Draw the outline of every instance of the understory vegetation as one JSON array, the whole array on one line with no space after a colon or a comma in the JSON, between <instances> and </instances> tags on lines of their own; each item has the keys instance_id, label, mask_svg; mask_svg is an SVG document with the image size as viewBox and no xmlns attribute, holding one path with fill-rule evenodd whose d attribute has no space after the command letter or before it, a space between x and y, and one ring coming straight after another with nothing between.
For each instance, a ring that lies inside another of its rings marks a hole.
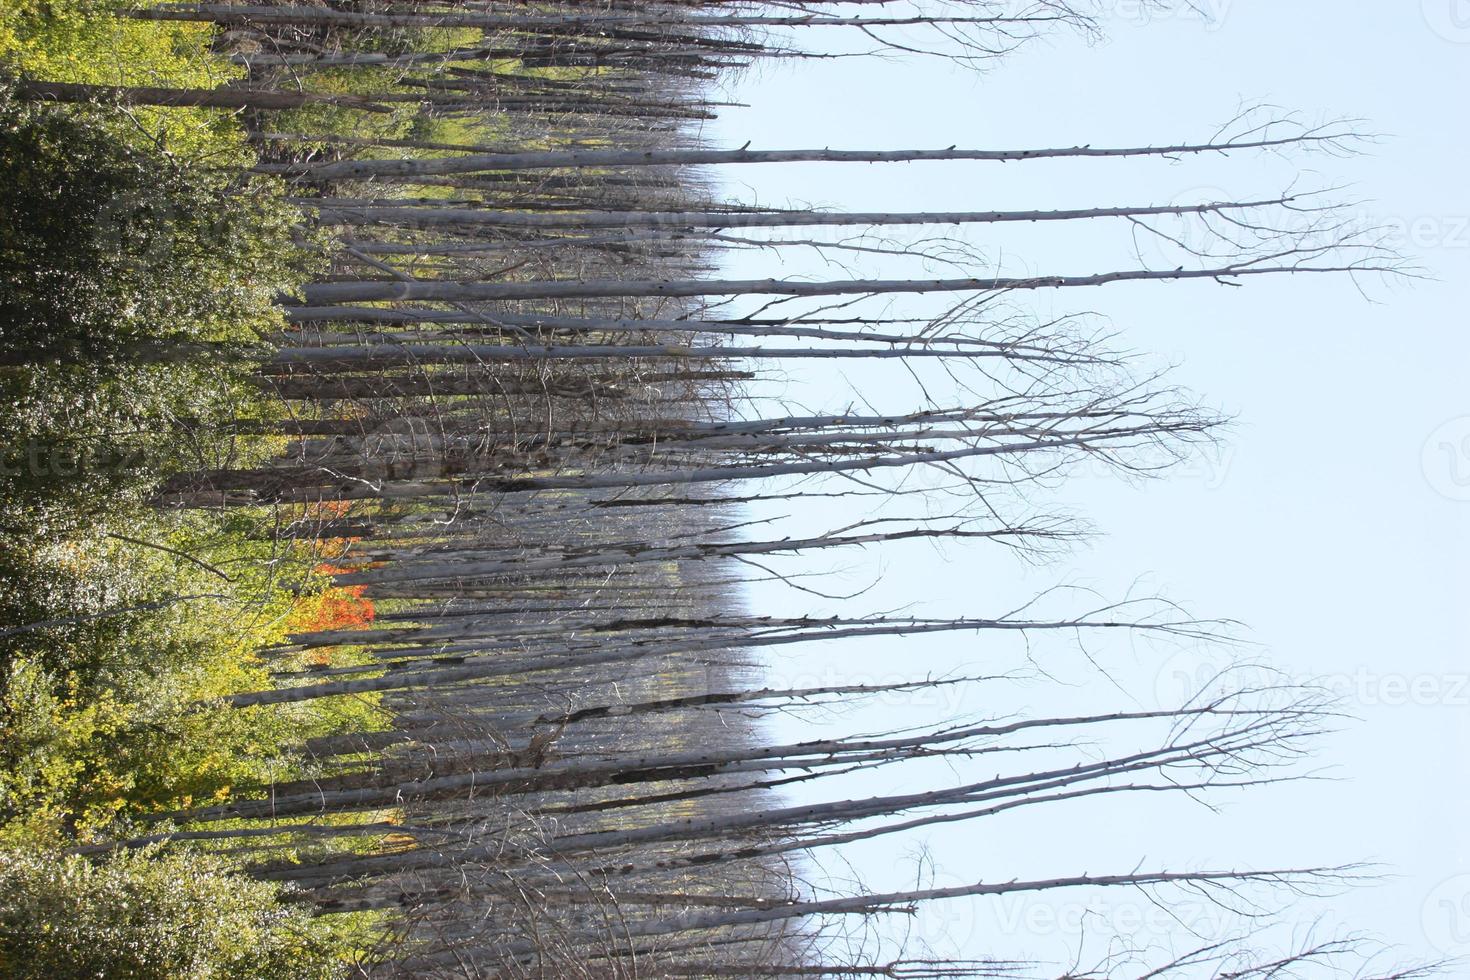
<instances>
[{"instance_id":1,"label":"understory vegetation","mask_svg":"<svg viewBox=\"0 0 1470 980\"><path fill-rule=\"evenodd\" d=\"M264 535L258 516L157 511L151 498L162 480L178 470L250 464L277 452L279 440L251 433L279 413L250 376L270 336L284 326L274 296L297 286L317 260L292 237L299 218L277 182L218 169L253 158L238 120L213 110L87 104L63 107L19 100L8 80L0 90L0 401L0 723L1 973L18 977L327 977L344 970L354 951L270 887L241 879L230 863L207 853L131 854L101 865L69 851L168 812L306 771L290 747L309 737L374 725L376 706L365 702L324 710L229 711L220 698L269 681L261 650L280 644L290 630L342 624L342 599L323 571L336 554L330 541L286 547ZM0 64L14 76L110 84L217 85L242 74L211 50L212 29L198 25L163 27L111 17L105 4L41 2L7 6L0 14Z\"/></svg>"}]
</instances>

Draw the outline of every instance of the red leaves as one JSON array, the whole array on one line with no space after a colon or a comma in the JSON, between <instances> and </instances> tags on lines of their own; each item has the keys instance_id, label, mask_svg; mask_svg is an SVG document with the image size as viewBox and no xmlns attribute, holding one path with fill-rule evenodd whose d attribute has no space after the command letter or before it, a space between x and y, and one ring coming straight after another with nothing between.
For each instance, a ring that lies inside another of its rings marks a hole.
<instances>
[{"instance_id":1,"label":"red leaves","mask_svg":"<svg viewBox=\"0 0 1470 980\"><path fill-rule=\"evenodd\" d=\"M375 608L372 600L364 596L365 585L341 587L333 585L317 596L304 597L292 611L290 626L292 632L305 632L365 628L371 625L375 617ZM352 569L323 563L313 569L317 574L331 576L349 573Z\"/></svg>"}]
</instances>

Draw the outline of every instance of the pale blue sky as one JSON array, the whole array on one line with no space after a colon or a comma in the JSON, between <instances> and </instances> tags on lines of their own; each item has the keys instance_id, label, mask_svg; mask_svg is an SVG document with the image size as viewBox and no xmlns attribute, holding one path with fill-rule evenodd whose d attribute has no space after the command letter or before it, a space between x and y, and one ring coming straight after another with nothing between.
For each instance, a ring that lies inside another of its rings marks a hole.
<instances>
[{"instance_id":1,"label":"pale blue sky","mask_svg":"<svg viewBox=\"0 0 1470 980\"><path fill-rule=\"evenodd\" d=\"M1017 53L982 77L933 59L764 65L730 89L750 110L727 110L709 132L712 144L760 148L1128 145L1205 137L1243 102L1269 102L1317 116L1359 116L1386 138L1362 158L1285 161L1245 154L1228 160L740 167L726 174L733 194L767 203L806 201L854 210L920 210L1146 204L1280 189L1303 168L1321 170L1317 183L1349 183L1360 214L1402 231L1401 248L1434 279L1409 283L1364 282L1367 299L1347 279L1315 277L1253 282L1241 290L1200 283L1127 285L1035 299L1040 310L1094 309L1108 316L1126 346L1175 367L1171 377L1238 419L1221 453L1140 488L1098 475L1067 483L1053 499L1096 523L1100 536L1059 563L1031 570L981 548L906 546L844 558L846 583L886 577L863 601L883 609L923 599L925 610L957 615L1001 612L1009 599L1062 580L1110 595L1158 590L1203 615L1239 618L1260 647L1243 651L1297 677L1326 677L1361 720L1321 744L1317 758L1339 781L1251 791L1215 814L1181 800L1112 801L937 831L927 837L946 881L1127 870L1140 863L1180 868L1382 861L1393 880L1299 910L1300 921L1342 921L1416 953L1470 953L1470 841L1466 763L1470 741L1470 575L1464 553L1470 538L1470 338L1463 325L1470 302L1470 124L1470 1L1210 0L1213 23L1186 16L1141 20L1128 0L1111 0L1099 45L1062 35ZM1040 903L950 903L925 913L917 931L975 955L1018 948L1062 956L1075 945L1079 896ZM1070 687L1036 682L1008 695L972 692L959 704L888 702L839 722L860 729L930 720L938 712L1128 706L1128 700L1060 643L1042 658ZM885 676L977 666L990 672L1003 654L987 640L950 637L815 648L782 660L783 674ZM1081 273L1132 266L1121 226L966 233L1011 269ZM1198 663L1225 663L1230 654L1114 646L1101 651L1114 678L1141 704L1177 695ZM912 877L911 840L847 854L873 886L900 885ZM1114 896L1110 918L1087 920L1090 937L1112 924L1161 942L1178 941L1177 925L1151 919L1132 897ZM756 255L731 258L729 272L835 278L808 254L789 254L779 266ZM819 371L792 392L839 408L844 380ZM752 599L762 610L806 608L819 600L758 589ZM849 383L901 399L903 387L856 369ZM793 524L840 523L851 512L824 510L795 515Z\"/></svg>"}]
</instances>

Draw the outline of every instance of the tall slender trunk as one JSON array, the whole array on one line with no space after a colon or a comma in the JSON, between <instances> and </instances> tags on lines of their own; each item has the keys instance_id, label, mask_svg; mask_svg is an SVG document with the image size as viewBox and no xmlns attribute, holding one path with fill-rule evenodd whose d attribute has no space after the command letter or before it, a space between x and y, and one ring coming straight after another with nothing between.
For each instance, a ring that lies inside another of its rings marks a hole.
<instances>
[{"instance_id":1,"label":"tall slender trunk","mask_svg":"<svg viewBox=\"0 0 1470 980\"><path fill-rule=\"evenodd\" d=\"M317 207L317 222L326 225L348 225L382 223L422 229L445 225L472 225L477 227L554 229L633 228L696 229L874 226L1022 223L1118 218L1203 215L1223 215L1265 207L1290 205L1292 197L1244 202L1211 202L1194 205L1137 206L1081 209L966 212L864 212L780 211L765 213L741 211L622 212L604 211L561 213L510 212L491 208L451 208L339 205L330 200L300 199L300 205Z\"/></svg>"},{"instance_id":2,"label":"tall slender trunk","mask_svg":"<svg viewBox=\"0 0 1470 980\"><path fill-rule=\"evenodd\" d=\"M323 179L348 179L368 177L405 177L485 171L575 168L623 168L652 166L827 162L882 163L932 161L1016 162L1041 159L1163 157L1337 144L1351 139L1351 133L1334 128L1289 136L1204 143L1184 143L1151 147L1097 147L1083 145L1069 147L1006 150L962 149L849 150L819 149L757 150L665 149L627 150L591 149L476 153L438 158L361 160L326 163L306 162L259 166L266 172L310 174Z\"/></svg>"},{"instance_id":3,"label":"tall slender trunk","mask_svg":"<svg viewBox=\"0 0 1470 980\"><path fill-rule=\"evenodd\" d=\"M919 280L864 279L809 282L774 279L748 280L595 280L494 283L432 280L320 282L306 285L301 291L306 304L421 300L462 302L506 300L635 297L686 297L756 295L821 297L828 296L901 293L988 292L1089 287L1125 282L1202 279L1221 280L1252 276L1394 270L1371 265L1265 265L1248 263L1204 269L1126 270L1081 276L1055 275L1031 277L977 277Z\"/></svg>"},{"instance_id":4,"label":"tall slender trunk","mask_svg":"<svg viewBox=\"0 0 1470 980\"><path fill-rule=\"evenodd\" d=\"M119 86L38 81L23 79L15 83L15 91L19 98L36 101L81 102L112 102L134 105L252 109L289 109L312 105L328 105L360 109L371 112L388 113L392 110L362 96L245 88L190 89L143 86Z\"/></svg>"}]
</instances>

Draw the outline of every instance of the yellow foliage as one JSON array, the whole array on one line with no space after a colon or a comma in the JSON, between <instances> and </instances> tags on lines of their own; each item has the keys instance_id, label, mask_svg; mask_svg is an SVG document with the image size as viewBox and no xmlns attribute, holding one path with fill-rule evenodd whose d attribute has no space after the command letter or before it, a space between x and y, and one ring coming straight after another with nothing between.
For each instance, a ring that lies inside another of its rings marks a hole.
<instances>
[{"instance_id":1,"label":"yellow foliage","mask_svg":"<svg viewBox=\"0 0 1470 980\"><path fill-rule=\"evenodd\" d=\"M190 88L213 88L243 76L244 70L210 50L214 27L208 24L138 21L111 15L110 4L69 0L20 0L0 4L0 60L11 73L39 80L117 86L152 86ZM242 131L232 115L214 109L137 107L128 111L144 135L178 156L248 161ZM150 0L142 5L158 5L159 0Z\"/></svg>"}]
</instances>

